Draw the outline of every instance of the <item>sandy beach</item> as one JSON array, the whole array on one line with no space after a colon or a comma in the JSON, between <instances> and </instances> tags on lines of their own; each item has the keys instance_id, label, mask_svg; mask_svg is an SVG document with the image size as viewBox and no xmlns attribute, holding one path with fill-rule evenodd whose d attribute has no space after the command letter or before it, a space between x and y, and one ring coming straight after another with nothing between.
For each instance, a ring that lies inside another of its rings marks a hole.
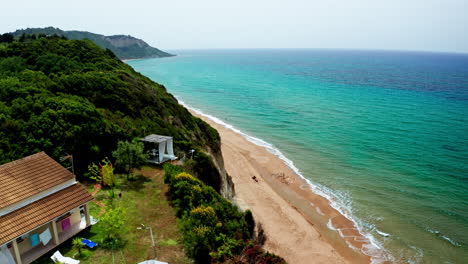
<instances>
[{"instance_id":1,"label":"sandy beach","mask_svg":"<svg viewBox=\"0 0 468 264\"><path fill-rule=\"evenodd\" d=\"M305 180L300 177L278 157L271 153L265 148L251 142L241 135L225 127L198 113L191 111L195 115L202 119L218 130L221 137L221 146L227 172L231 176L235 186L235 196L234 201L243 209L250 209L253 213L256 221L261 223L267 236L266 249L285 258L288 263L293 264L328 263L369 263L371 258L359 252L365 240L355 228L354 223L342 215L330 205L328 200L321 196L313 193L309 188ZM332 224L336 231L327 227L327 223ZM257 181L251 177L256 176Z\"/></svg>"}]
</instances>

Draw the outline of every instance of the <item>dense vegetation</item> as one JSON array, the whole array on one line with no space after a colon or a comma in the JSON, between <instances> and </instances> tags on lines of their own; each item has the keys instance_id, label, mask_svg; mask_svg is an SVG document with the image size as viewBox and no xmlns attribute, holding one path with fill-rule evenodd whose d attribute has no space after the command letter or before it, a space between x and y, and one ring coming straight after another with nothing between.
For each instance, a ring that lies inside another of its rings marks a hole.
<instances>
[{"instance_id":1,"label":"dense vegetation","mask_svg":"<svg viewBox=\"0 0 468 264\"><path fill-rule=\"evenodd\" d=\"M132 148L122 143L118 146L119 141L126 142L152 133L173 136L176 155L182 156L192 149L196 150L193 158L186 161L185 168L197 175L198 179L184 172L182 168L166 164L165 182L169 185L169 195L179 221L186 253L198 263L234 263L239 264L262 263L284 263L283 259L263 251L261 247L264 237L254 235L255 224L251 212L242 213L234 205L219 194L220 177L211 157L204 152L220 155L220 139L217 131L198 118L194 117L162 86L135 71L117 58L111 50L103 50L90 40L69 40L62 36L24 35L16 41L7 35L1 35L0 50L0 165L43 150L58 160L67 153L74 156L75 171L79 175L89 170L91 178L104 184L109 191L110 200L128 201L117 197L115 190L123 191L122 186L126 186L145 199L145 194L138 177L119 186L109 158L112 152L117 162L129 174L132 167L137 166L141 163L123 156L132 152L137 156L141 155L141 147ZM107 241L124 241L125 237L118 239L110 235L125 233L118 230L123 224L112 219L123 215L118 208L129 210L132 206L117 205L109 206L109 216L104 216L101 225L96 225L106 237L98 237L105 246ZM132 226L147 215L142 214L132 222ZM123 251L132 249L122 244ZM115 227L105 221L120 224ZM101 161L100 166L90 164Z\"/></svg>"},{"instance_id":2,"label":"dense vegetation","mask_svg":"<svg viewBox=\"0 0 468 264\"><path fill-rule=\"evenodd\" d=\"M170 185L169 194L176 212L183 235L187 254L198 263L236 263L240 264L257 263L286 263L283 259L270 253L266 253L261 249L262 239L255 237L254 230L255 224L251 212L242 213L232 203L221 196L211 187L204 184L198 179L187 173L180 167L169 164L164 164L165 173L164 182Z\"/></svg>"},{"instance_id":3,"label":"dense vegetation","mask_svg":"<svg viewBox=\"0 0 468 264\"><path fill-rule=\"evenodd\" d=\"M181 156L190 149L204 150L214 153L219 153L219 134L201 119L192 116L163 86L134 71L131 67L119 60L112 51L102 49L90 40L68 40L63 37L43 35L39 36L27 36L19 40L0 43L0 165L43 150L57 160L66 153L73 154L77 174L85 172L89 163L100 160L116 149L118 141L127 141L153 133L173 136L176 154ZM210 163L209 157L202 157L197 160L203 163Z\"/></svg>"},{"instance_id":4,"label":"dense vegetation","mask_svg":"<svg viewBox=\"0 0 468 264\"><path fill-rule=\"evenodd\" d=\"M12 33L15 37L20 38L23 34L30 35L34 35L43 34L51 36L52 35L64 36L69 39L78 40L88 39L94 42L101 47L105 49L109 49L115 53L120 59L134 59L139 58L162 57L168 57L173 55L152 47L142 40L135 38L131 36L121 35L106 36L84 31L64 31L58 28L50 27L44 28L30 28L18 30Z\"/></svg>"}]
</instances>

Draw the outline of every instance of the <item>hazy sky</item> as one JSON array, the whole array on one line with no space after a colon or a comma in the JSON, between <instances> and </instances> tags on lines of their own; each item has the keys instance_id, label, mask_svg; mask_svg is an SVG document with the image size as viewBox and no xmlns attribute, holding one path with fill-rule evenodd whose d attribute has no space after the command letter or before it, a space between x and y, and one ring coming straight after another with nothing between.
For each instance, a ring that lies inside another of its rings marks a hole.
<instances>
[{"instance_id":1,"label":"hazy sky","mask_svg":"<svg viewBox=\"0 0 468 264\"><path fill-rule=\"evenodd\" d=\"M342 48L365 49L387 49L468 52L468 0L293 0L164 0L18 0L1 0L0 32L14 31L19 28L52 26L67 30L84 30L107 35L114 34L128 34L145 40L151 45L164 49L235 48Z\"/></svg>"}]
</instances>

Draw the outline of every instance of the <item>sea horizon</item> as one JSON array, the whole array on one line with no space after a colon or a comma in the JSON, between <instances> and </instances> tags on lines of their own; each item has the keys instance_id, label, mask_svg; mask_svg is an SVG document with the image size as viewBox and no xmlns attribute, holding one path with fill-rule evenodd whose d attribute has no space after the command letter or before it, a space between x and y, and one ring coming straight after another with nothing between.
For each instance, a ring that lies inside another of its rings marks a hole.
<instances>
[{"instance_id":1,"label":"sea horizon","mask_svg":"<svg viewBox=\"0 0 468 264\"><path fill-rule=\"evenodd\" d=\"M230 48L175 48L163 49L171 53L179 51L184 52L197 51L246 51L250 50L255 51L266 51L270 50L289 51L325 51L351 51L374 52L385 52L408 53L426 53L443 54L464 55L468 56L468 52L462 52L450 50L428 50L406 49L395 49L387 48L389 49L373 48L375 49L367 48L286 48L274 48L262 47L258 48L236 47ZM159 59L171 58L169 57L163 57ZM140 58L144 60L152 58L150 58ZM179 54L173 54L177 56Z\"/></svg>"},{"instance_id":2,"label":"sea horizon","mask_svg":"<svg viewBox=\"0 0 468 264\"><path fill-rule=\"evenodd\" d=\"M289 50L281 50L280 54L267 54L269 50L257 53L258 49L232 51L228 50L216 50L215 54L205 50L185 50L181 56L162 59L140 60L129 62L132 67L160 83L186 104L233 126L246 135L258 138L280 151L305 178L321 188L340 211L355 220L364 233L376 241L376 245L389 251L395 260L416 263L435 261L458 263L464 256L467 238L456 229L468 230L467 217L463 212L467 204L467 197L463 192L466 168L464 155L467 151L466 126L466 103L468 99L466 66L468 60L462 56L443 56L448 53L395 51L406 56L395 58L394 51L363 51L326 49L300 49L288 54ZM439 189L441 183L449 184L446 191ZM443 135L450 128L452 135ZM426 203L425 200L432 201L434 205ZM433 140L442 145L435 146ZM296 54L302 51L308 54ZM305 133L306 129L313 134ZM437 175L444 178L433 178Z\"/></svg>"}]
</instances>

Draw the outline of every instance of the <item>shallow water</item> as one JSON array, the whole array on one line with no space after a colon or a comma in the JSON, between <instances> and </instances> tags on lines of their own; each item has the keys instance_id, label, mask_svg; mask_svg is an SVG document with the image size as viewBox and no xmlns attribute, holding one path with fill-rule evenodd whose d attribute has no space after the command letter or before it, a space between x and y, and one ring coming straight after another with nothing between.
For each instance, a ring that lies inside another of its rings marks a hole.
<instances>
[{"instance_id":1,"label":"shallow water","mask_svg":"<svg viewBox=\"0 0 468 264\"><path fill-rule=\"evenodd\" d=\"M206 50L202 51L179 51L177 57L127 62L138 71L165 85L169 91L189 105L233 125L246 133L271 143L290 159L303 175L331 196L336 206L353 217L363 231L374 238L379 245L389 251L396 261L419 263L462 263L468 259L468 55L456 54L401 52L327 50Z\"/></svg>"}]
</instances>

